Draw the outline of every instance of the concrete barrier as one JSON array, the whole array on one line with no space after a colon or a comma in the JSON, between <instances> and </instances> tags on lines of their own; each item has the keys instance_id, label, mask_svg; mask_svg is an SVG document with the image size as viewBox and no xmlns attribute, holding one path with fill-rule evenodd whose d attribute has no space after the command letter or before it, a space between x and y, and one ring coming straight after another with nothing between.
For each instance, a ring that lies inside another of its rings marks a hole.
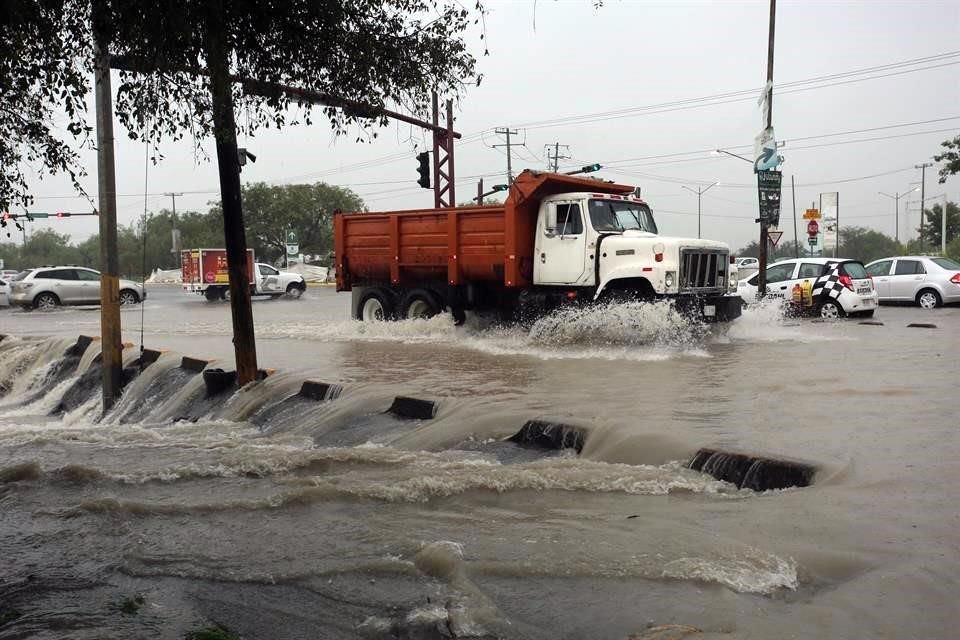
<instances>
[{"instance_id":1,"label":"concrete barrier","mask_svg":"<svg viewBox=\"0 0 960 640\"><path fill-rule=\"evenodd\" d=\"M137 366L144 368L156 362L165 352L164 350L143 349L136 362Z\"/></svg>"},{"instance_id":2,"label":"concrete barrier","mask_svg":"<svg viewBox=\"0 0 960 640\"><path fill-rule=\"evenodd\" d=\"M938 325L931 323L911 323L906 326L909 328L921 328L936 329Z\"/></svg>"},{"instance_id":3,"label":"concrete barrier","mask_svg":"<svg viewBox=\"0 0 960 640\"><path fill-rule=\"evenodd\" d=\"M220 394L235 386L237 381L237 371L227 371L217 368L208 368L203 371L203 378L208 397Z\"/></svg>"},{"instance_id":4,"label":"concrete barrier","mask_svg":"<svg viewBox=\"0 0 960 640\"><path fill-rule=\"evenodd\" d=\"M582 451L586 438L586 430L581 427L541 420L528 420L517 433L506 439L522 446L549 449L574 449L578 454Z\"/></svg>"},{"instance_id":5,"label":"concrete barrier","mask_svg":"<svg viewBox=\"0 0 960 640\"><path fill-rule=\"evenodd\" d=\"M437 403L434 401L402 396L396 396L387 412L401 418L426 420L434 418L437 411Z\"/></svg>"},{"instance_id":6,"label":"concrete barrier","mask_svg":"<svg viewBox=\"0 0 960 640\"><path fill-rule=\"evenodd\" d=\"M811 485L817 470L816 467L808 463L755 456L748 454L710 449L699 449L687 466L692 469L712 476L717 479L735 484L739 488L746 488L759 491L792 487L805 487Z\"/></svg>"},{"instance_id":7,"label":"concrete barrier","mask_svg":"<svg viewBox=\"0 0 960 640\"><path fill-rule=\"evenodd\" d=\"M884 323L881 321L872 320L868 321L861 321L857 324L863 325L870 326L884 326Z\"/></svg>"},{"instance_id":8,"label":"concrete barrier","mask_svg":"<svg viewBox=\"0 0 960 640\"><path fill-rule=\"evenodd\" d=\"M298 395L310 399L318 401L330 401L339 397L342 391L342 386L323 382L307 380L303 382Z\"/></svg>"},{"instance_id":9,"label":"concrete barrier","mask_svg":"<svg viewBox=\"0 0 960 640\"><path fill-rule=\"evenodd\" d=\"M67 350L65 355L70 356L81 356L94 341L100 340L100 336L90 336L80 335L76 343Z\"/></svg>"},{"instance_id":10,"label":"concrete barrier","mask_svg":"<svg viewBox=\"0 0 960 640\"><path fill-rule=\"evenodd\" d=\"M202 372L212 361L205 360L184 356L181 361L180 367L197 373Z\"/></svg>"}]
</instances>

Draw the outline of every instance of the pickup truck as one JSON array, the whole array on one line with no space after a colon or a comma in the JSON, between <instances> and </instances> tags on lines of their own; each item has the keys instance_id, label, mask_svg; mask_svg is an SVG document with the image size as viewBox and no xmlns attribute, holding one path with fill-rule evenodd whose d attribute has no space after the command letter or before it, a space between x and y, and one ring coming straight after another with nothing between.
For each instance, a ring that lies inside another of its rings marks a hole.
<instances>
[{"instance_id":1,"label":"pickup truck","mask_svg":"<svg viewBox=\"0 0 960 640\"><path fill-rule=\"evenodd\" d=\"M671 300L677 308L707 321L730 321L741 315L741 299L737 296L734 260L727 245L713 240L660 236L652 211L642 199L633 196L634 187L574 176L526 170L516 177L503 204L377 213L339 213L334 216L337 291L352 291L352 313L359 321L428 317L449 309L457 323L463 322L465 310L492 310L507 318L529 318L567 304L591 304L628 299Z\"/></svg>"},{"instance_id":2,"label":"pickup truck","mask_svg":"<svg viewBox=\"0 0 960 640\"><path fill-rule=\"evenodd\" d=\"M205 296L208 301L223 300L229 299L229 276L225 249L202 249L183 250L181 254L182 276L183 290ZM253 249L247 249L247 265L251 278L250 285L251 295L262 295L276 298L285 294L294 297L300 297L305 290L306 284L303 275L280 271L268 264L255 262Z\"/></svg>"}]
</instances>

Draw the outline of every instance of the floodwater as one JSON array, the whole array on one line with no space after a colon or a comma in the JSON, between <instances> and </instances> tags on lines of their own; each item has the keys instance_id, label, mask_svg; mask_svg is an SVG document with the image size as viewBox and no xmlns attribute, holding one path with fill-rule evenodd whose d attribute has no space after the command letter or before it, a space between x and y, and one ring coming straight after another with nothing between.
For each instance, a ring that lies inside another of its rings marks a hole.
<instances>
[{"instance_id":1,"label":"floodwater","mask_svg":"<svg viewBox=\"0 0 960 640\"><path fill-rule=\"evenodd\" d=\"M358 638L668 638L686 624L701 630L692 638L952 638L960 581L960 441L956 393L960 353L960 309L880 308L875 324L783 320L775 307L752 309L729 327L693 326L662 305L627 305L554 315L528 329L488 326L475 319L458 328L448 318L369 325L348 319L349 295L311 287L304 299L255 302L260 366L278 370L263 382L207 399L201 376L179 367L181 354L232 363L229 306L157 286L143 308L123 309L128 363L139 355L141 316L146 347L170 350L129 384L118 406L102 418L96 381L98 345L70 351L79 334L98 335L97 309L70 309L45 313L0 309L0 405L0 638L183 638L189 631L221 624L245 639ZM806 461L819 468L812 486L754 493L684 467L700 446ZM587 435L582 452L526 450L504 440L533 418L583 427ZM385 413L397 394L438 401L433 420L402 420ZM305 378L343 386L339 398L324 403L294 396ZM907 328L912 321L937 324L936 328Z\"/></svg>"}]
</instances>

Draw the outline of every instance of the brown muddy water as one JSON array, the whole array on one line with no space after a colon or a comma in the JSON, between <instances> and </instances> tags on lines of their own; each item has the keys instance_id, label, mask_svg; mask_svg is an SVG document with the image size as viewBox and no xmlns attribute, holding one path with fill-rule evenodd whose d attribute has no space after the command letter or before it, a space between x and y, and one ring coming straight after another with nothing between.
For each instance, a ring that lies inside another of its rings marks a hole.
<instances>
[{"instance_id":1,"label":"brown muddy water","mask_svg":"<svg viewBox=\"0 0 960 640\"><path fill-rule=\"evenodd\" d=\"M960 368L960 309L880 308L881 326L784 320L774 308L752 309L729 327L693 326L664 307L627 305L550 317L527 329L488 326L476 319L459 328L446 318L365 326L348 319L349 296L311 287L304 299L255 302L260 364L278 372L243 390L205 399L202 377L179 367L181 355L219 359L229 368L232 355L228 307L157 286L142 310L145 345L170 350L131 383L116 409L102 417L96 381L98 344L65 356L79 334L97 335L98 311L74 308L47 313L0 309L0 422L0 638L183 638L189 631L220 624L244 639L385 638L504 638L547 639L657 637L656 625L681 624L699 628L692 638L953 638L960 581L960 446L957 389ZM701 446L809 461L819 468L810 487L753 492L688 469L684 465ZM524 449L504 440L532 418L582 426L587 434L582 452ZM439 409L433 420L401 420L384 413L397 394L437 400ZM343 385L342 395L329 403L291 397L305 378ZM124 309L125 340L140 345L141 308ZM937 329L907 328L910 322L933 322Z\"/></svg>"}]
</instances>

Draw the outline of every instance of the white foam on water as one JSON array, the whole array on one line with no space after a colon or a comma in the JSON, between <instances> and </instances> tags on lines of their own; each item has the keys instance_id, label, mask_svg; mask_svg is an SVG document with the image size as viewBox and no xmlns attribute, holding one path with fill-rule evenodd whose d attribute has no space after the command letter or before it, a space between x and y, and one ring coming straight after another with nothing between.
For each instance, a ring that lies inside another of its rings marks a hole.
<instances>
[{"instance_id":1,"label":"white foam on water","mask_svg":"<svg viewBox=\"0 0 960 640\"><path fill-rule=\"evenodd\" d=\"M682 580L693 580L720 584L742 593L770 594L780 589L796 590L798 586L797 563L791 558L784 558L752 548L746 552L728 557L717 558L685 557L668 562L664 567L662 576Z\"/></svg>"},{"instance_id":2,"label":"white foam on water","mask_svg":"<svg viewBox=\"0 0 960 640\"><path fill-rule=\"evenodd\" d=\"M725 326L725 331L720 331L714 336L713 343L741 343L794 342L805 343L847 340L849 337L828 331L834 323L817 324L808 318L792 318L787 315L785 301L781 298L770 298L762 302L751 304L744 309L741 317Z\"/></svg>"}]
</instances>

